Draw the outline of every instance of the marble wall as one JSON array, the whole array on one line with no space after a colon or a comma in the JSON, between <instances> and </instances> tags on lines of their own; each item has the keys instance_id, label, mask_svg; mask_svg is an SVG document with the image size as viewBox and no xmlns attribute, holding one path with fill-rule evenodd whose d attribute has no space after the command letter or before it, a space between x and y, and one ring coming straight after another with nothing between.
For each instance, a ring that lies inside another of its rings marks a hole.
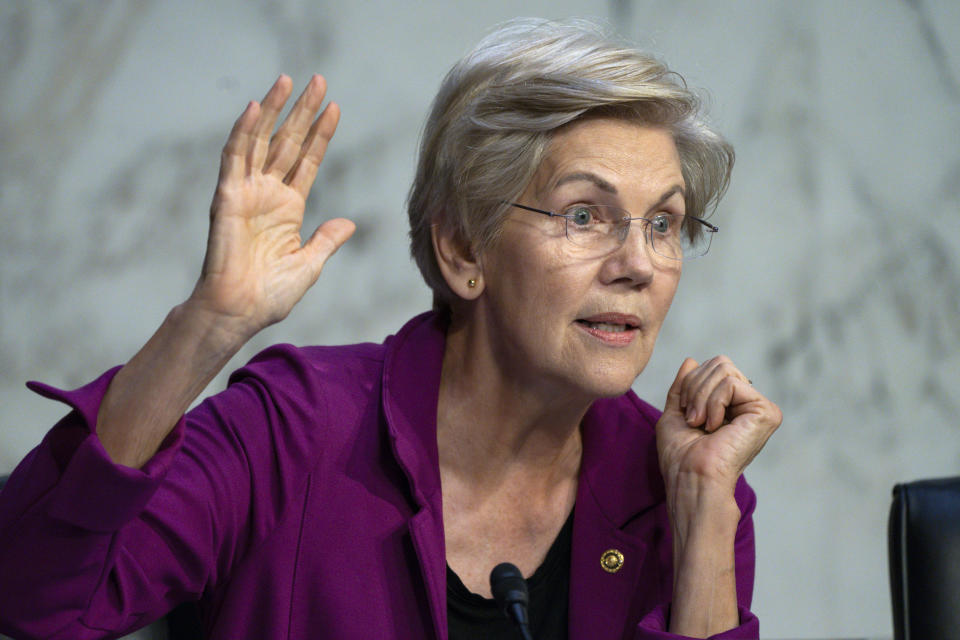
<instances>
[{"instance_id":1,"label":"marble wall","mask_svg":"<svg viewBox=\"0 0 960 640\"><path fill-rule=\"evenodd\" d=\"M960 310L960 5L949 0L779 2L506 0L479 3L270 1L17 2L0 6L0 394L0 472L8 473L63 411L24 390L25 379L75 386L131 356L173 306L188 294L202 260L207 210L224 136L247 100L259 97L281 70L301 86L313 71L323 72L344 115L308 207L306 227L334 214L351 217L360 225L356 237L332 260L318 284L284 323L263 333L230 364L234 367L271 342L337 343L380 339L429 304L429 296L407 256L403 205L422 117L445 69L492 25L515 15L580 16L609 20L710 93L715 121L738 149L733 185L715 218L722 229L708 259L690 265L652 362L635 388L658 405L682 357L727 353L785 410L785 423L747 473L759 496L756 608L767 638L890 634L885 536L890 490L896 481L960 473Z\"/></svg>"}]
</instances>

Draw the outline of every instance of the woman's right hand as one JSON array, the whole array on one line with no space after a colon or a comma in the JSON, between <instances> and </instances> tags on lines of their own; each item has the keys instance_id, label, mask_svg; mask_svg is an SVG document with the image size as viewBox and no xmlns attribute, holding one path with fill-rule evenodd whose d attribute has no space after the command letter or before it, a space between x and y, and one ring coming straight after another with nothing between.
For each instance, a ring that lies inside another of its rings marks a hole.
<instances>
[{"instance_id":1,"label":"woman's right hand","mask_svg":"<svg viewBox=\"0 0 960 640\"><path fill-rule=\"evenodd\" d=\"M186 306L210 315L216 323L242 343L267 326L283 319L316 281L326 260L352 235L356 225L340 217L323 223L304 244L301 235L305 202L339 119L339 107L332 102L317 116L327 90L324 78L314 75L275 135L271 136L279 114L292 92L292 79L281 74L261 103L251 102L235 123L222 152L219 179L210 211L210 229L202 273Z\"/></svg>"},{"instance_id":2,"label":"woman's right hand","mask_svg":"<svg viewBox=\"0 0 960 640\"><path fill-rule=\"evenodd\" d=\"M339 108L332 103L317 117L326 89L323 77L314 76L275 135L271 136L277 117L291 93L291 79L281 75L260 105L252 101L236 122L223 150L219 180L210 212L210 232L202 273L188 301L174 308L148 342L113 378L99 409L96 432L112 461L137 469L151 459L183 413L244 343L263 327L283 319L317 279L326 260L350 237L356 227L349 220L335 219L322 224L305 244L300 235L307 196L339 118Z\"/></svg>"}]
</instances>

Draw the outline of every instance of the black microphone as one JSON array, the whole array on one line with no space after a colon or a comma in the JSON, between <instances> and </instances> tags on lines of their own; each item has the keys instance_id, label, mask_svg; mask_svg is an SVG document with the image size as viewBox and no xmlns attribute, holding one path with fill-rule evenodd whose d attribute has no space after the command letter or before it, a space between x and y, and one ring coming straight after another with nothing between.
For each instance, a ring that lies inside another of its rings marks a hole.
<instances>
[{"instance_id":1,"label":"black microphone","mask_svg":"<svg viewBox=\"0 0 960 640\"><path fill-rule=\"evenodd\" d=\"M492 594L498 605L509 619L513 620L518 627L524 640L532 640L529 628L527 608L529 601L529 597L527 585L519 569L511 563L501 563L492 570L490 580Z\"/></svg>"}]
</instances>

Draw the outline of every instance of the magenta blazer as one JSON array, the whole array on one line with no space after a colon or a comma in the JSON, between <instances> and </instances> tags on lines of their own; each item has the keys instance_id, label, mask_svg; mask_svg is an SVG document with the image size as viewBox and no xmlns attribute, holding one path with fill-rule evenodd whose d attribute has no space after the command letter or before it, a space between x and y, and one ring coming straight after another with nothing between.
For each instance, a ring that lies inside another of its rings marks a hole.
<instances>
[{"instance_id":1,"label":"magenta blazer","mask_svg":"<svg viewBox=\"0 0 960 640\"><path fill-rule=\"evenodd\" d=\"M98 407L115 369L79 390L66 392L31 382L30 388L73 409L18 466L0 496L0 633L20 637L80 640L120 636L157 619L181 601L199 600L208 639L447 639L445 555L435 417L446 329L433 313L415 318L382 344L298 348L283 344L266 350L232 376L229 387L188 412L141 471L111 463L94 432ZM596 401L583 420L583 457L574 515L569 617L570 639L679 638L664 631L672 591L671 538L653 432L660 413L632 394ZM749 610L754 574L753 492L741 478L735 493L742 515L736 539L736 580L742 626L715 638L758 638L758 622ZM622 567L611 574L600 563L608 549L623 553Z\"/></svg>"}]
</instances>

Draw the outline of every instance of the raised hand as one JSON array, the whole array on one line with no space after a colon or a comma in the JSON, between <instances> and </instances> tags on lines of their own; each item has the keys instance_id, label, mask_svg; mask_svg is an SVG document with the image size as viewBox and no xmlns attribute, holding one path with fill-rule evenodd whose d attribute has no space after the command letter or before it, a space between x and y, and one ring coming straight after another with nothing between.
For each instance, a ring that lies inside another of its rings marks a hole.
<instances>
[{"instance_id":1,"label":"raised hand","mask_svg":"<svg viewBox=\"0 0 960 640\"><path fill-rule=\"evenodd\" d=\"M755 389L746 377L723 355L700 364L689 358L684 361L668 393L665 410L657 426L657 440L661 471L669 488L691 479L733 492L737 479L782 421L782 415L778 407Z\"/></svg>"},{"instance_id":2,"label":"raised hand","mask_svg":"<svg viewBox=\"0 0 960 640\"><path fill-rule=\"evenodd\" d=\"M350 236L356 228L351 221L340 218L324 222L304 244L300 234L307 197L339 119L339 107L332 102L317 116L327 90L324 78L314 75L278 130L273 134L275 123L292 90L291 78L281 75L261 103L251 102L235 123L222 152L219 180L210 210L210 231L202 273L189 302L192 307L212 314L230 331L244 339L285 317L317 279L325 262Z\"/></svg>"},{"instance_id":3,"label":"raised hand","mask_svg":"<svg viewBox=\"0 0 960 640\"><path fill-rule=\"evenodd\" d=\"M108 454L116 463L138 468L151 458L184 411L251 336L266 326L283 319L317 279L326 260L349 238L356 226L346 219L333 219L322 224L305 244L300 235L307 196L339 118L339 108L332 103L317 117L326 89L324 78L314 76L276 133L271 137L277 117L291 93L291 79L281 75L260 104L251 102L236 122L223 149L219 179L211 210L207 251L201 275L189 299L173 309L144 347L115 375L99 409L96 432Z\"/></svg>"},{"instance_id":4,"label":"raised hand","mask_svg":"<svg viewBox=\"0 0 960 640\"><path fill-rule=\"evenodd\" d=\"M657 441L659 460L666 487L666 499L673 537L674 590L669 631L686 636L705 638L737 626L739 619L737 608L735 542L741 516L734 492L739 476L780 424L783 417L778 407L758 392L728 358L719 356L700 364L691 359L684 360L668 393L665 409L657 425Z\"/></svg>"}]
</instances>

